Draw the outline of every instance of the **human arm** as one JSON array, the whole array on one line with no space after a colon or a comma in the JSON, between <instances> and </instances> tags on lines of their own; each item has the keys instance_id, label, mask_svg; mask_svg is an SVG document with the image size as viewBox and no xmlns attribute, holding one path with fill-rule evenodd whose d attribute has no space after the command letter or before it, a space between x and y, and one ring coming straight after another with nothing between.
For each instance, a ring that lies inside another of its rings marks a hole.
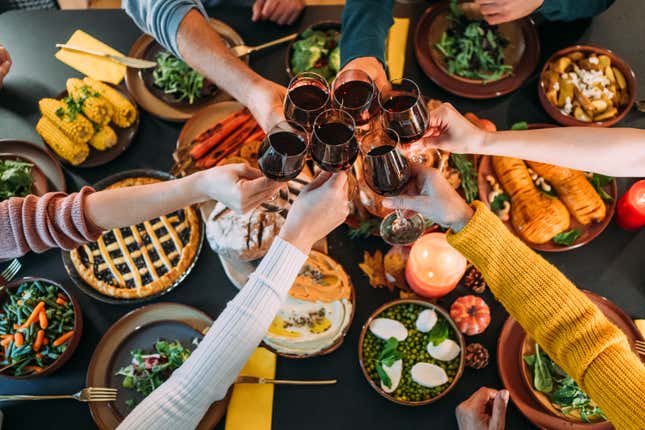
<instances>
[{"instance_id":1,"label":"human arm","mask_svg":"<svg viewBox=\"0 0 645 430\"><path fill-rule=\"evenodd\" d=\"M559 127L531 130L487 132L473 125L450 105L445 103L438 108L430 112L430 126L433 131L423 142L437 148L460 153L505 156L547 163L580 170L594 172L617 177L645 177L645 130L629 128Z\"/></svg>"},{"instance_id":2,"label":"human arm","mask_svg":"<svg viewBox=\"0 0 645 430\"><path fill-rule=\"evenodd\" d=\"M194 428L212 403L224 397L245 363L262 339L291 287L314 242L323 237L344 220L348 212L345 174L335 175L324 174L303 190L293 205L278 238L247 283L219 316L188 360L163 384L137 406L120 425L119 429L144 429L149 428L174 430ZM325 218L315 215L325 210Z\"/></svg>"},{"instance_id":3,"label":"human arm","mask_svg":"<svg viewBox=\"0 0 645 430\"><path fill-rule=\"evenodd\" d=\"M285 88L265 79L257 74L246 64L232 54L219 35L207 21L208 16L198 0L170 0L166 1L144 0L123 0L123 7L141 29L156 38L163 46L211 81L249 108L261 127L267 131L282 118L282 110Z\"/></svg>"},{"instance_id":4,"label":"human arm","mask_svg":"<svg viewBox=\"0 0 645 430\"><path fill-rule=\"evenodd\" d=\"M535 12L541 13L547 20L554 21L571 21L576 19L593 17L608 8L613 2L613 0L593 0L589 1L569 0L474 0L479 6L484 19L491 25L503 23L523 18Z\"/></svg>"},{"instance_id":5,"label":"human arm","mask_svg":"<svg viewBox=\"0 0 645 430\"><path fill-rule=\"evenodd\" d=\"M432 206L438 206L442 209L427 208L421 212L435 221L452 227L447 241L478 268L495 296L531 337L535 339L553 360L561 366L602 409L618 429L643 429L645 425L645 367L631 350L626 336L604 316L598 308L556 268L530 249L506 228L498 218L480 202L473 203L474 212L466 210L463 201L456 191L448 192L447 182L438 174L427 174L425 187L439 193L442 198L432 200ZM404 207L419 208L420 204L412 207L411 201L430 202L423 195L393 198L392 203ZM441 213L454 214L454 218L441 218Z\"/></svg>"},{"instance_id":6,"label":"human arm","mask_svg":"<svg viewBox=\"0 0 645 430\"><path fill-rule=\"evenodd\" d=\"M0 88L2 88L4 79L9 72L12 64L12 61L9 53L4 46L0 45Z\"/></svg>"}]
</instances>

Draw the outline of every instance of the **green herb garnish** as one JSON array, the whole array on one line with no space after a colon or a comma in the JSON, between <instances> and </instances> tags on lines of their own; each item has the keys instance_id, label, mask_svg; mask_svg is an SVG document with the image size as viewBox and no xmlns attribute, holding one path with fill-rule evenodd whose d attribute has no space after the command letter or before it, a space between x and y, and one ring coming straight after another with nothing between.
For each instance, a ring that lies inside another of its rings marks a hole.
<instances>
[{"instance_id":1,"label":"green herb garnish","mask_svg":"<svg viewBox=\"0 0 645 430\"><path fill-rule=\"evenodd\" d=\"M379 376L384 385L390 389L392 382L382 366L390 367L398 360L402 358L402 357L397 348L399 343L397 339L392 337L386 341L383 349L379 355L376 365L376 369Z\"/></svg>"},{"instance_id":2,"label":"green herb garnish","mask_svg":"<svg viewBox=\"0 0 645 430\"><path fill-rule=\"evenodd\" d=\"M428 334L428 341L434 345L438 345L448 338L450 333L450 328L448 322L444 319L439 319L433 327Z\"/></svg>"},{"instance_id":3,"label":"green herb garnish","mask_svg":"<svg viewBox=\"0 0 645 430\"><path fill-rule=\"evenodd\" d=\"M503 194L497 194L491 203L491 210L495 211L496 212L502 210L504 206L504 202L509 201L510 201L509 195L501 193Z\"/></svg>"},{"instance_id":4,"label":"green herb garnish","mask_svg":"<svg viewBox=\"0 0 645 430\"><path fill-rule=\"evenodd\" d=\"M566 232L562 232L557 234L553 237L553 241L557 244L563 246L570 246L581 236L581 232L577 229L573 229Z\"/></svg>"},{"instance_id":5,"label":"green herb garnish","mask_svg":"<svg viewBox=\"0 0 645 430\"><path fill-rule=\"evenodd\" d=\"M380 225L381 220L374 218L368 218L370 219L361 220L358 227L354 228L350 228L348 232L350 239L355 240L353 239L367 238L371 236L372 232L377 231Z\"/></svg>"},{"instance_id":6,"label":"green herb garnish","mask_svg":"<svg viewBox=\"0 0 645 430\"><path fill-rule=\"evenodd\" d=\"M10 160L0 160L0 201L13 197L23 197L30 194L32 188L33 180L31 173L33 165L25 162Z\"/></svg>"},{"instance_id":7,"label":"green herb garnish","mask_svg":"<svg viewBox=\"0 0 645 430\"><path fill-rule=\"evenodd\" d=\"M460 173L461 179L461 186L464 192L466 200L469 203L475 200L478 196L478 188L475 169L473 165L466 155L462 154L452 153L450 156L450 161L453 167Z\"/></svg>"},{"instance_id":8,"label":"green herb garnish","mask_svg":"<svg viewBox=\"0 0 645 430\"><path fill-rule=\"evenodd\" d=\"M172 94L180 101L187 100L189 104L193 104L196 99L200 97L204 83L204 77L194 70L183 61L174 56L168 52L162 52L157 55L156 60L158 64L153 73L154 84L163 90L167 94Z\"/></svg>"},{"instance_id":9,"label":"green herb garnish","mask_svg":"<svg viewBox=\"0 0 645 430\"><path fill-rule=\"evenodd\" d=\"M511 130L516 130L514 131L523 130L528 130L528 123L525 121L515 122L511 127Z\"/></svg>"},{"instance_id":10,"label":"green herb garnish","mask_svg":"<svg viewBox=\"0 0 645 430\"><path fill-rule=\"evenodd\" d=\"M601 198L605 201L614 201L613 197L606 192L603 188L604 186L608 185L613 181L614 177L606 176L601 174L593 173L589 180L592 185Z\"/></svg>"},{"instance_id":11,"label":"green herb garnish","mask_svg":"<svg viewBox=\"0 0 645 430\"><path fill-rule=\"evenodd\" d=\"M293 49L290 62L292 71L294 75L306 71L318 73L330 82L332 82L340 68L340 33L336 30L314 30L310 28L303 32L299 39L293 45Z\"/></svg>"},{"instance_id":12,"label":"green herb garnish","mask_svg":"<svg viewBox=\"0 0 645 430\"><path fill-rule=\"evenodd\" d=\"M435 46L444 56L449 73L472 79L480 79L486 81L493 81L512 71L512 66L504 64L504 48L508 45L508 41L502 37L497 26L489 24L482 20L470 21L459 8L456 0L451 0L448 17L449 27L443 34L439 42Z\"/></svg>"}]
</instances>

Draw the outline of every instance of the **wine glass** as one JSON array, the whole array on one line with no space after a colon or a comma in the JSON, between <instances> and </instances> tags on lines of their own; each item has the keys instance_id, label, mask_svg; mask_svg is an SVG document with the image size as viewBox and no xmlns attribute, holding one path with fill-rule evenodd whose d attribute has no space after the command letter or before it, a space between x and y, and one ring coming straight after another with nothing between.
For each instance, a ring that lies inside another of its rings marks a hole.
<instances>
[{"instance_id":1,"label":"wine glass","mask_svg":"<svg viewBox=\"0 0 645 430\"><path fill-rule=\"evenodd\" d=\"M411 174L409 163L399 149L399 137L393 129L382 130L378 129L370 132L362 138L360 146L363 157L363 170L365 181L370 188L376 193L383 196L395 196L401 193L410 181ZM425 232L425 222L423 216L416 212L397 208L394 212L385 217L381 223L380 228L381 237L388 243L392 245L409 245L418 239Z\"/></svg>"},{"instance_id":2,"label":"wine glass","mask_svg":"<svg viewBox=\"0 0 645 430\"><path fill-rule=\"evenodd\" d=\"M284 114L286 119L298 123L308 131L311 131L314 122L317 116L327 108L330 102L330 92L329 85L326 79L316 73L310 72L302 72L295 76L288 85L284 106Z\"/></svg>"},{"instance_id":3,"label":"wine glass","mask_svg":"<svg viewBox=\"0 0 645 430\"><path fill-rule=\"evenodd\" d=\"M374 82L366 72L356 69L347 69L338 74L335 79L332 86L332 91L334 106L344 110L352 116L358 129L362 131L367 131L370 123L378 114L380 109L377 98L378 94Z\"/></svg>"},{"instance_id":4,"label":"wine glass","mask_svg":"<svg viewBox=\"0 0 645 430\"><path fill-rule=\"evenodd\" d=\"M303 127L293 121L281 121L269 131L260 146L258 153L258 166L266 177L275 181L286 182L297 177L303 169L307 154L307 134ZM282 189L269 200L270 204L263 206L269 211L278 211L288 208L289 204L288 199L288 186L285 193Z\"/></svg>"},{"instance_id":5,"label":"wine glass","mask_svg":"<svg viewBox=\"0 0 645 430\"><path fill-rule=\"evenodd\" d=\"M355 135L355 124L351 115L343 110L333 108L320 113L315 120L312 133L311 156L314 161L321 169L331 172L337 172L347 170L352 166L358 155L359 150Z\"/></svg>"},{"instance_id":6,"label":"wine glass","mask_svg":"<svg viewBox=\"0 0 645 430\"><path fill-rule=\"evenodd\" d=\"M380 91L379 97L379 101L382 111L383 125L385 129L391 129L399 135L399 139L402 144L409 144L418 140L425 134L429 124L429 116L426 104L420 91L416 83L409 79L405 78L391 81L389 86L387 86Z\"/></svg>"}]
</instances>

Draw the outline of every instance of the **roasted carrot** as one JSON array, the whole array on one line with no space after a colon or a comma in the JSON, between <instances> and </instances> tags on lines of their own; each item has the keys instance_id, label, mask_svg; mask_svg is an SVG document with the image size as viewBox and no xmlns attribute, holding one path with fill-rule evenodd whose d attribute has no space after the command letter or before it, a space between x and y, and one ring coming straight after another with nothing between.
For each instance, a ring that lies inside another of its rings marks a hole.
<instances>
[{"instance_id":1,"label":"roasted carrot","mask_svg":"<svg viewBox=\"0 0 645 430\"><path fill-rule=\"evenodd\" d=\"M36 353L35 356L37 359L42 359L43 357L44 356L40 353Z\"/></svg>"},{"instance_id":2,"label":"roasted carrot","mask_svg":"<svg viewBox=\"0 0 645 430\"><path fill-rule=\"evenodd\" d=\"M229 120L225 123L221 123L220 129L215 132L207 139L194 145L190 152L193 159L200 159L205 155L213 148L237 130L244 124L249 122L252 118L250 114L242 112Z\"/></svg>"},{"instance_id":3,"label":"roasted carrot","mask_svg":"<svg viewBox=\"0 0 645 430\"><path fill-rule=\"evenodd\" d=\"M43 308L43 310L39 313L39 324L42 330L46 329L48 326L48 321L46 313Z\"/></svg>"},{"instance_id":4,"label":"roasted carrot","mask_svg":"<svg viewBox=\"0 0 645 430\"><path fill-rule=\"evenodd\" d=\"M6 348L8 344L12 342L14 339L14 335L12 334L8 334L7 336L6 334L4 338L1 342L0 340L0 345L1 345Z\"/></svg>"},{"instance_id":5,"label":"roasted carrot","mask_svg":"<svg viewBox=\"0 0 645 430\"><path fill-rule=\"evenodd\" d=\"M49 339L47 338L45 338L43 342L44 345L48 345L49 343Z\"/></svg>"},{"instance_id":6,"label":"roasted carrot","mask_svg":"<svg viewBox=\"0 0 645 430\"><path fill-rule=\"evenodd\" d=\"M255 141L260 141L264 139L265 135L264 131L258 127L256 127L251 135L246 138L244 142L245 143L247 143Z\"/></svg>"},{"instance_id":7,"label":"roasted carrot","mask_svg":"<svg viewBox=\"0 0 645 430\"><path fill-rule=\"evenodd\" d=\"M34 308L32 312L28 318L23 324L22 327L27 327L33 323L37 320L41 311L44 310L45 304L45 302L41 301Z\"/></svg>"},{"instance_id":8,"label":"roasted carrot","mask_svg":"<svg viewBox=\"0 0 645 430\"><path fill-rule=\"evenodd\" d=\"M45 333L44 329L42 329L37 332L35 341L34 342L32 347L35 352L39 351L42 345L45 338Z\"/></svg>"},{"instance_id":9,"label":"roasted carrot","mask_svg":"<svg viewBox=\"0 0 645 430\"><path fill-rule=\"evenodd\" d=\"M15 341L15 345L16 347L20 347L24 345L24 338L23 334L19 331L15 333L14 337Z\"/></svg>"},{"instance_id":10,"label":"roasted carrot","mask_svg":"<svg viewBox=\"0 0 645 430\"><path fill-rule=\"evenodd\" d=\"M61 345L67 341L73 336L74 332L73 330L65 333L56 339L52 344L53 347L57 347Z\"/></svg>"},{"instance_id":11,"label":"roasted carrot","mask_svg":"<svg viewBox=\"0 0 645 430\"><path fill-rule=\"evenodd\" d=\"M55 302L57 303L55 304L61 305L61 306L66 304L67 303L66 300L60 297L58 297Z\"/></svg>"},{"instance_id":12,"label":"roasted carrot","mask_svg":"<svg viewBox=\"0 0 645 430\"><path fill-rule=\"evenodd\" d=\"M248 113L248 109L242 109L242 110L234 112L230 114L217 123L194 138L193 142L196 143L201 142L209 138L216 132L220 129L222 125L235 117L243 113Z\"/></svg>"},{"instance_id":13,"label":"roasted carrot","mask_svg":"<svg viewBox=\"0 0 645 430\"><path fill-rule=\"evenodd\" d=\"M255 123L248 123L233 133L223 141L207 155L196 162L196 166L200 168L208 168L213 166L223 158L229 155L241 145L252 132L255 127Z\"/></svg>"},{"instance_id":14,"label":"roasted carrot","mask_svg":"<svg viewBox=\"0 0 645 430\"><path fill-rule=\"evenodd\" d=\"M23 369L27 371L33 371L34 373L38 373L42 371L43 369L42 367L35 365L28 365L23 368Z\"/></svg>"},{"instance_id":15,"label":"roasted carrot","mask_svg":"<svg viewBox=\"0 0 645 430\"><path fill-rule=\"evenodd\" d=\"M487 119L481 118L479 118L479 127L484 130L486 131L493 132L497 131L497 128L495 124L491 121Z\"/></svg>"}]
</instances>

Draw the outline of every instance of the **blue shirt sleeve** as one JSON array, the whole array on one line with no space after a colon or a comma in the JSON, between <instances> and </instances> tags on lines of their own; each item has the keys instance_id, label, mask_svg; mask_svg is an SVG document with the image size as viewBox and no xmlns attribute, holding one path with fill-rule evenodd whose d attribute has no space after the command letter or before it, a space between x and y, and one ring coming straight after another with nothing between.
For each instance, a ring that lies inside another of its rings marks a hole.
<instances>
[{"instance_id":1,"label":"blue shirt sleeve","mask_svg":"<svg viewBox=\"0 0 645 430\"><path fill-rule=\"evenodd\" d=\"M393 23L392 13L394 0L347 0L343 11L342 20L341 51L341 67L357 57L377 57L385 66L385 43L389 29Z\"/></svg>"},{"instance_id":2,"label":"blue shirt sleeve","mask_svg":"<svg viewBox=\"0 0 645 430\"><path fill-rule=\"evenodd\" d=\"M192 9L196 9L207 18L208 16L203 6L199 0L122 0L122 7L142 31L151 35L165 48L172 52L176 57L181 58L177 43L177 33L181 22L186 14Z\"/></svg>"},{"instance_id":3,"label":"blue shirt sleeve","mask_svg":"<svg viewBox=\"0 0 645 430\"><path fill-rule=\"evenodd\" d=\"M544 0L543 4L538 10L547 20L554 21L570 21L583 18L590 18L606 10L615 0L587 0L583 1L579 0Z\"/></svg>"}]
</instances>

